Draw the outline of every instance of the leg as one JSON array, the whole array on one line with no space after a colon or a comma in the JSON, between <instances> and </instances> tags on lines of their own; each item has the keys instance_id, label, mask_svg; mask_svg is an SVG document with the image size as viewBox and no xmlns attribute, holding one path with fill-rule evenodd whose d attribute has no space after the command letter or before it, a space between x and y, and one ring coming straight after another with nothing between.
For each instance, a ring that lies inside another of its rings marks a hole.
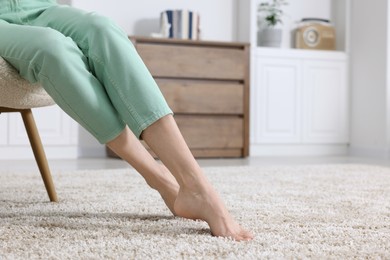
<instances>
[{"instance_id":1,"label":"leg","mask_svg":"<svg viewBox=\"0 0 390 260\"><path fill-rule=\"evenodd\" d=\"M249 232L244 230L232 217L227 210L219 196L203 174L199 166L192 155L181 134L172 116L166 116L150 126L142 134L143 138L164 163L175 177L180 185L180 189L174 205L174 211L179 216L192 219L201 219L206 221L209 225L213 234L217 236L227 237L231 237L236 240L249 240L253 237Z\"/></svg>"},{"instance_id":2,"label":"leg","mask_svg":"<svg viewBox=\"0 0 390 260\"><path fill-rule=\"evenodd\" d=\"M149 153L131 131L126 127L124 131L115 139L107 143L107 146L136 169L136 170L142 174L149 186L158 191L173 214L176 215L174 211L174 204L179 190L179 186L175 179L164 165L160 165Z\"/></svg>"},{"instance_id":3,"label":"leg","mask_svg":"<svg viewBox=\"0 0 390 260\"><path fill-rule=\"evenodd\" d=\"M31 145L35 158L47 191L49 197L51 202L57 202L58 200L54 185L52 179L46 156L38 133L32 113L30 109L21 111L21 113L25 126Z\"/></svg>"}]
</instances>

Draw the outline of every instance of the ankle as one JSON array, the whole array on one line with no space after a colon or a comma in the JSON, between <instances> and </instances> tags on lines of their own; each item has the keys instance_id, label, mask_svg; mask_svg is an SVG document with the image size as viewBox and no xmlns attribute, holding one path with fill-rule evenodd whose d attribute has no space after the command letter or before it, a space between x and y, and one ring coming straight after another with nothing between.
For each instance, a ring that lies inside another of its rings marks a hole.
<instances>
[{"instance_id":1,"label":"ankle","mask_svg":"<svg viewBox=\"0 0 390 260\"><path fill-rule=\"evenodd\" d=\"M205 200L208 196L208 194L212 193L213 190L211 186L207 183L196 181L188 181L190 182L184 184L181 186L180 187L180 193L185 194L192 196L199 197L203 197Z\"/></svg>"}]
</instances>

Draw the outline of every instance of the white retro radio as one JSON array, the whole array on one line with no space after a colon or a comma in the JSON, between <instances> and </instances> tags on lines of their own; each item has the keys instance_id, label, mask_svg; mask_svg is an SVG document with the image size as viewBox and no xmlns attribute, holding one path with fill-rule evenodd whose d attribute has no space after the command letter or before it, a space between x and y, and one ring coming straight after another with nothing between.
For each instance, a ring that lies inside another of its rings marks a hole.
<instances>
[{"instance_id":1,"label":"white retro radio","mask_svg":"<svg viewBox=\"0 0 390 260\"><path fill-rule=\"evenodd\" d=\"M295 48L304 49L329 50L336 50L336 38L335 31L334 27L330 24L329 20L313 18L304 18L301 22L298 27L295 31Z\"/></svg>"}]
</instances>

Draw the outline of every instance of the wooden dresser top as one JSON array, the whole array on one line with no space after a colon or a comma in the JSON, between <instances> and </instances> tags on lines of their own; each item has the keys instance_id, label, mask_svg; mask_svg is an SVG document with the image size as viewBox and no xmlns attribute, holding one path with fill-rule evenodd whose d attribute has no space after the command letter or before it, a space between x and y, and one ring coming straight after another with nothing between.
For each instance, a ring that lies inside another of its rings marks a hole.
<instances>
[{"instance_id":1,"label":"wooden dresser top","mask_svg":"<svg viewBox=\"0 0 390 260\"><path fill-rule=\"evenodd\" d=\"M249 43L237 42L214 41L192 40L177 39L167 38L157 38L147 37L133 36L129 36L129 39L134 42L141 43L147 43L154 44L152 43L158 44L163 43L168 44L191 45L201 46L203 45L207 46L226 47L237 48L241 48L249 46Z\"/></svg>"}]
</instances>

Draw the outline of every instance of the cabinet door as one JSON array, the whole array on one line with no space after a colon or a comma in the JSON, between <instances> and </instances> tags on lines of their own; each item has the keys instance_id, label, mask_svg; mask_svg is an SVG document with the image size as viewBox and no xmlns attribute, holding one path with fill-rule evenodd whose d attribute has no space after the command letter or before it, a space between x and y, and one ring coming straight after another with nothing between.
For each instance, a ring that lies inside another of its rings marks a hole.
<instances>
[{"instance_id":1,"label":"cabinet door","mask_svg":"<svg viewBox=\"0 0 390 260\"><path fill-rule=\"evenodd\" d=\"M301 140L300 126L301 116L301 78L301 62L297 59L271 58L264 58L257 55L255 63L255 77L254 82L256 82L252 89L252 99L254 111L253 119L254 123L253 135L255 143L299 143Z\"/></svg>"},{"instance_id":2,"label":"cabinet door","mask_svg":"<svg viewBox=\"0 0 390 260\"><path fill-rule=\"evenodd\" d=\"M78 125L57 106L51 106L49 107L32 109L33 114L44 148L46 154L48 158L76 158L78 155ZM20 113L5 113L0 115L0 159L32 159L33 157L29 140Z\"/></svg>"},{"instance_id":3,"label":"cabinet door","mask_svg":"<svg viewBox=\"0 0 390 260\"><path fill-rule=\"evenodd\" d=\"M346 63L343 61L305 61L304 64L304 103L303 112L304 110L303 142L308 143L348 143L348 86L346 76Z\"/></svg>"},{"instance_id":4,"label":"cabinet door","mask_svg":"<svg viewBox=\"0 0 390 260\"><path fill-rule=\"evenodd\" d=\"M77 127L76 123L57 106L49 106L51 107L37 108L32 110L35 121L41 138L44 145L72 145L77 144ZM8 126L9 130L8 137L9 141L8 145L26 146L30 146L26 131L20 113L10 113L9 116Z\"/></svg>"}]
</instances>

